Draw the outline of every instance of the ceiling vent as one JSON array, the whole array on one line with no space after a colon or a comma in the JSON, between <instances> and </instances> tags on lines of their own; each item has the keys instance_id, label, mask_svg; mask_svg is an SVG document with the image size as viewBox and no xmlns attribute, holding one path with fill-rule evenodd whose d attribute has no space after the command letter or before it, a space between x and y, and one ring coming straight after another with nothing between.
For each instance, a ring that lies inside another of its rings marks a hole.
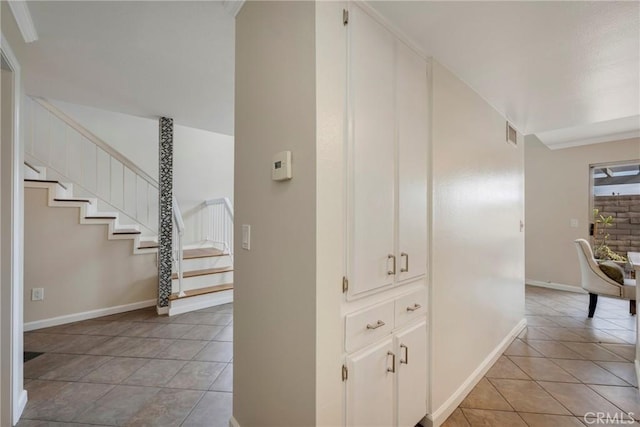
<instances>
[{"instance_id":1,"label":"ceiling vent","mask_svg":"<svg viewBox=\"0 0 640 427\"><path fill-rule=\"evenodd\" d=\"M517 133L516 129L512 127L509 123L510 122L506 122L506 140L507 142L512 144L517 147Z\"/></svg>"}]
</instances>

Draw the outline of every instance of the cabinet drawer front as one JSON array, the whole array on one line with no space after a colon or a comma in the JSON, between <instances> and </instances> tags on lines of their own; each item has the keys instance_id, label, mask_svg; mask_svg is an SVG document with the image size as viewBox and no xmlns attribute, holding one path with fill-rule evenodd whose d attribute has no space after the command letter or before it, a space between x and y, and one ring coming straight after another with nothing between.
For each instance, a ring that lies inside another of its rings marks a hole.
<instances>
[{"instance_id":1,"label":"cabinet drawer front","mask_svg":"<svg viewBox=\"0 0 640 427\"><path fill-rule=\"evenodd\" d=\"M377 306L355 313L346 316L346 320L345 347L348 352L354 351L387 335L394 329L394 309L393 300Z\"/></svg>"},{"instance_id":2,"label":"cabinet drawer front","mask_svg":"<svg viewBox=\"0 0 640 427\"><path fill-rule=\"evenodd\" d=\"M395 300L395 326L398 327L422 316L426 313L426 290L422 289L400 297Z\"/></svg>"}]
</instances>

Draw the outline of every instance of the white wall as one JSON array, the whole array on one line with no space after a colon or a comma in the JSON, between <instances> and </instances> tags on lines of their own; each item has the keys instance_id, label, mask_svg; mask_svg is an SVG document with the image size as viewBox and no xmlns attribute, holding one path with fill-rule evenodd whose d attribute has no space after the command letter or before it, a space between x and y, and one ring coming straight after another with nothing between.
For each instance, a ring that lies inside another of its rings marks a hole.
<instances>
[{"instance_id":1,"label":"white wall","mask_svg":"<svg viewBox=\"0 0 640 427\"><path fill-rule=\"evenodd\" d=\"M175 124L174 129L174 192L185 218L186 230L184 240L187 244L201 240L203 236L199 233L200 217L196 211L203 201L214 198L227 197L233 201L233 137ZM158 176L158 121L154 120L77 105L51 99L51 103L157 180ZM60 174L60 179L66 177L73 182L77 182L72 173L67 172L67 164L73 165L73 161L66 159L73 150L69 149L78 146L86 139L66 131L60 121L37 104L31 101L31 111L26 141L27 151L40 158L48 157ZM97 192L100 197L100 174L98 169ZM129 213L129 209L123 209L132 219L136 214ZM127 200L126 194L120 194L117 200L123 199ZM112 185L106 189L117 189L119 185ZM113 205L119 207L117 201Z\"/></svg>"},{"instance_id":2,"label":"white wall","mask_svg":"<svg viewBox=\"0 0 640 427\"><path fill-rule=\"evenodd\" d=\"M25 192L25 210L24 319L26 323L129 304L151 301L153 306L157 295L157 271L156 254L133 255L133 240L107 240L107 225L79 225L79 208L47 207L47 190L28 188ZM45 301L31 301L31 288L44 287Z\"/></svg>"},{"instance_id":3,"label":"white wall","mask_svg":"<svg viewBox=\"0 0 640 427\"><path fill-rule=\"evenodd\" d=\"M520 232L520 221L523 217L523 149L514 147L505 141L505 119L459 79L435 61L432 70L432 216L431 273L431 378L432 412L443 421L442 411L454 409L449 401L493 353L524 317L524 233Z\"/></svg>"},{"instance_id":4,"label":"white wall","mask_svg":"<svg viewBox=\"0 0 640 427\"><path fill-rule=\"evenodd\" d=\"M640 159L640 138L555 150L550 150L534 134L525 138L525 155L526 241L526 278L528 282L548 282L579 287L581 278L574 240L578 238L589 238L589 224L592 219L590 207L590 197L589 166L592 164ZM571 227L571 219L578 219L578 228Z\"/></svg>"},{"instance_id":5,"label":"white wall","mask_svg":"<svg viewBox=\"0 0 640 427\"><path fill-rule=\"evenodd\" d=\"M236 217L235 225L234 320L234 390L233 415L240 426L315 426L316 308L316 131L314 2L246 2L236 19L235 199ZM270 173L272 155L283 150L292 150L293 180L284 182L271 181ZM251 224L251 251L241 250L241 224Z\"/></svg>"}]
</instances>

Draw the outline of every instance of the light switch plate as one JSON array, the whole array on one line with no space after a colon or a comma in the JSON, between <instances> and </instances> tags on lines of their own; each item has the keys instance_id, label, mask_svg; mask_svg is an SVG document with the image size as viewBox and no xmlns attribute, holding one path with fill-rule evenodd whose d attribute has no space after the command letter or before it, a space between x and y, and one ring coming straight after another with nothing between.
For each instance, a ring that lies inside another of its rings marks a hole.
<instances>
[{"instance_id":1,"label":"light switch plate","mask_svg":"<svg viewBox=\"0 0 640 427\"><path fill-rule=\"evenodd\" d=\"M250 236L251 230L251 226L243 223L242 228L242 249L249 250L250 250L250 242L251 238Z\"/></svg>"}]
</instances>

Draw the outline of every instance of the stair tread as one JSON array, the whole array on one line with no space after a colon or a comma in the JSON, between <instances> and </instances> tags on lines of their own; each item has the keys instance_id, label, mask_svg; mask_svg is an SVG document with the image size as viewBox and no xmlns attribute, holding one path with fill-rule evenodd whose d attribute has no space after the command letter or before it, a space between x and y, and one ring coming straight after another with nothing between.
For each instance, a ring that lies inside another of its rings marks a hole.
<instances>
[{"instance_id":1,"label":"stair tread","mask_svg":"<svg viewBox=\"0 0 640 427\"><path fill-rule=\"evenodd\" d=\"M211 274L217 274L227 272L232 272L234 268L230 267L218 267L216 268L210 268L197 270L187 271L183 272L183 278L187 278ZM172 279L177 279L178 277L177 273L172 273Z\"/></svg>"},{"instance_id":2,"label":"stair tread","mask_svg":"<svg viewBox=\"0 0 640 427\"><path fill-rule=\"evenodd\" d=\"M37 179L25 178L24 181L27 182L34 182L47 183L60 185L62 188L67 189L67 188L62 182L55 180Z\"/></svg>"},{"instance_id":3,"label":"stair tread","mask_svg":"<svg viewBox=\"0 0 640 427\"><path fill-rule=\"evenodd\" d=\"M158 242L152 241L141 241L139 244L138 249L145 249L158 248L159 246Z\"/></svg>"},{"instance_id":4,"label":"stair tread","mask_svg":"<svg viewBox=\"0 0 640 427\"><path fill-rule=\"evenodd\" d=\"M192 297L206 294L210 293L214 293L233 289L233 283L227 283L229 284L224 284L206 287L197 289L187 290L185 292L185 296L179 297L178 293L174 293L169 296L169 300L174 300Z\"/></svg>"},{"instance_id":5,"label":"stair tread","mask_svg":"<svg viewBox=\"0 0 640 427\"><path fill-rule=\"evenodd\" d=\"M183 259L192 259L208 257L214 257L226 255L223 251L216 248L197 248L193 249L185 249L183 252Z\"/></svg>"},{"instance_id":6,"label":"stair tread","mask_svg":"<svg viewBox=\"0 0 640 427\"><path fill-rule=\"evenodd\" d=\"M121 229L114 231L113 234L141 234L141 231L133 229Z\"/></svg>"},{"instance_id":7,"label":"stair tread","mask_svg":"<svg viewBox=\"0 0 640 427\"><path fill-rule=\"evenodd\" d=\"M93 202L89 199L81 198L54 198L54 201L59 202L79 202L90 203L90 204Z\"/></svg>"},{"instance_id":8,"label":"stair tread","mask_svg":"<svg viewBox=\"0 0 640 427\"><path fill-rule=\"evenodd\" d=\"M117 219L117 217L112 215L92 215L88 216L85 216L86 219Z\"/></svg>"}]
</instances>

